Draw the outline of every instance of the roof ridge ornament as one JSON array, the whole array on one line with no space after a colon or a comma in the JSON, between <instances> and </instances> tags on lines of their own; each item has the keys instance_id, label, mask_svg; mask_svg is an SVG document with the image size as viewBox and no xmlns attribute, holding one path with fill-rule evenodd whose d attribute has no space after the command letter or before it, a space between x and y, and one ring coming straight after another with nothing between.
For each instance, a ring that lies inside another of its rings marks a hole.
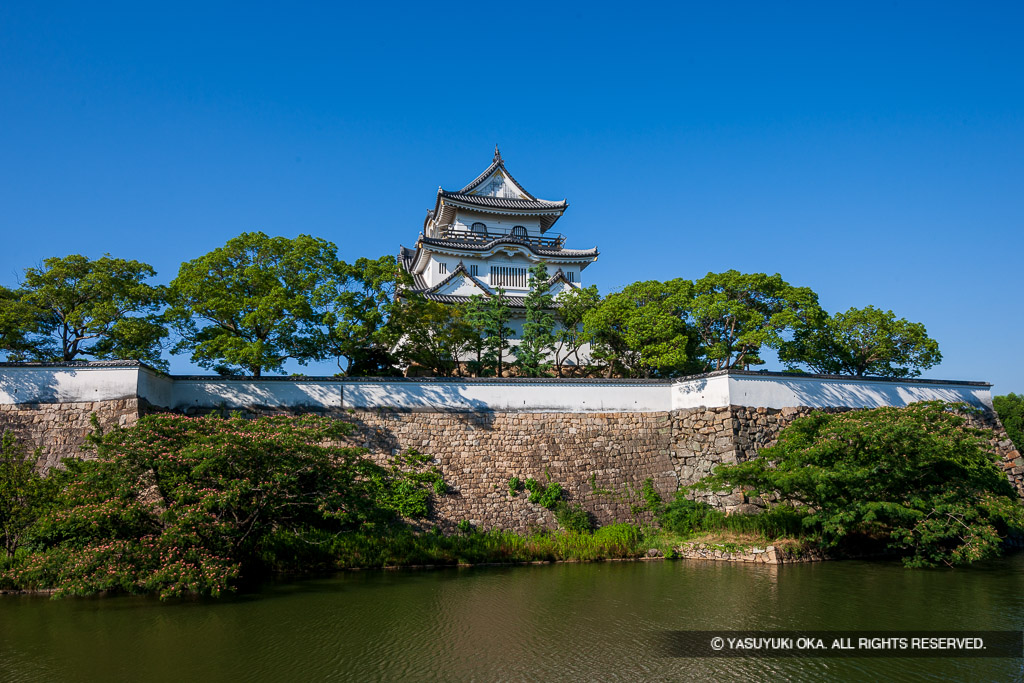
<instances>
[{"instance_id":1,"label":"roof ridge ornament","mask_svg":"<svg viewBox=\"0 0 1024 683\"><path fill-rule=\"evenodd\" d=\"M495 145L495 150L494 154L493 161L498 162L502 162L502 158L499 149L497 142Z\"/></svg>"}]
</instances>

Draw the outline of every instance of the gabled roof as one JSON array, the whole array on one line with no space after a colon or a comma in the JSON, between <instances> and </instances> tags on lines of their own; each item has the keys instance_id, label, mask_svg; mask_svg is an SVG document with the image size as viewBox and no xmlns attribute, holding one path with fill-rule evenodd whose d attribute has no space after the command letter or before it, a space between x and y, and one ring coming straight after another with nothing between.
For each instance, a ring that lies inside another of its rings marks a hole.
<instances>
[{"instance_id":1,"label":"gabled roof","mask_svg":"<svg viewBox=\"0 0 1024 683\"><path fill-rule=\"evenodd\" d=\"M493 162L469 184L457 191L445 190L439 186L434 209L428 213L424 225L436 220L443 223L454 221L453 209L459 207L484 212L539 216L542 233L547 231L558 219L568 206L567 200L557 201L539 199L526 190L508 171L496 145ZM496 183L497 190L491 188L491 183Z\"/></svg>"},{"instance_id":2,"label":"gabled roof","mask_svg":"<svg viewBox=\"0 0 1024 683\"><path fill-rule=\"evenodd\" d=\"M500 169L506 179L514 185L526 199L533 200L537 199L531 194L519 183L514 178L505 168L504 163L497 145L495 145L495 152L491 165L486 168L480 175L459 191L459 193L474 193L496 170Z\"/></svg>"},{"instance_id":3,"label":"gabled roof","mask_svg":"<svg viewBox=\"0 0 1024 683\"><path fill-rule=\"evenodd\" d=\"M475 276L469 273L462 261L460 261L452 272L444 279L428 289L420 293L425 293L433 294L438 292L456 278L460 276L470 281L480 290L482 295L489 297L490 293L486 285Z\"/></svg>"}]
</instances>

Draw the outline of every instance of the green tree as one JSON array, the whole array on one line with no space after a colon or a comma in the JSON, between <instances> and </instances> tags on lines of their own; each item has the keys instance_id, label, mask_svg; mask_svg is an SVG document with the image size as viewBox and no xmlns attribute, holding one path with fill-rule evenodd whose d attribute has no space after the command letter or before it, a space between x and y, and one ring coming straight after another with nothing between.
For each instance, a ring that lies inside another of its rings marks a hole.
<instances>
[{"instance_id":1,"label":"green tree","mask_svg":"<svg viewBox=\"0 0 1024 683\"><path fill-rule=\"evenodd\" d=\"M22 445L17 442L12 432L4 431L0 437L0 542L8 558L13 558L17 550L24 545L28 531L39 516L47 503L48 498L47 481L34 469L39 452L31 453Z\"/></svg>"},{"instance_id":2,"label":"green tree","mask_svg":"<svg viewBox=\"0 0 1024 683\"><path fill-rule=\"evenodd\" d=\"M598 306L601 300L596 286L592 285L586 288L576 287L564 291L556 297L556 314L559 325L555 333L556 344L553 355L558 376L563 376L563 366L568 359L573 358L576 368L581 367L580 351L586 342L583 323L586 314Z\"/></svg>"},{"instance_id":3,"label":"green tree","mask_svg":"<svg viewBox=\"0 0 1024 683\"><path fill-rule=\"evenodd\" d=\"M521 342L513 348L520 371L525 377L537 377L546 375L551 367L550 359L554 350L556 321L553 308L554 297L550 292L549 279L546 264L542 262L532 266L529 270L529 288L524 300L525 318Z\"/></svg>"},{"instance_id":4,"label":"green tree","mask_svg":"<svg viewBox=\"0 0 1024 683\"><path fill-rule=\"evenodd\" d=\"M0 350L8 361L17 362L29 359L34 348L29 337L39 332L42 326L42 312L24 301L22 292L0 286Z\"/></svg>"},{"instance_id":5,"label":"green tree","mask_svg":"<svg viewBox=\"0 0 1024 683\"><path fill-rule=\"evenodd\" d=\"M869 306L863 309L851 308L846 312L823 318L816 325L802 328L797 331L792 341L783 345L779 355L783 362L807 364L814 371L827 374L874 375L893 377L916 377L923 370L938 364L942 358L937 342L929 337L923 324L896 318L892 311L885 311Z\"/></svg>"},{"instance_id":6,"label":"green tree","mask_svg":"<svg viewBox=\"0 0 1024 683\"><path fill-rule=\"evenodd\" d=\"M991 434L974 428L947 403L917 403L905 408L884 408L835 414L818 413L796 420L781 432L777 445L762 450L755 458L735 465L721 465L697 487L727 492L738 488L753 496L775 496L809 511L804 524L818 527L826 544L836 545L854 535L886 539L891 549L905 554L905 563L912 566L967 563L999 554L1004 534L1024 528L1024 509L988 444Z\"/></svg>"},{"instance_id":7,"label":"green tree","mask_svg":"<svg viewBox=\"0 0 1024 683\"><path fill-rule=\"evenodd\" d=\"M105 256L92 261L81 255L45 259L41 268L27 268L20 291L4 290L0 295L0 338L9 357L31 359L45 362L74 360L81 356L91 356L98 359L131 359L144 361L157 367L166 368L166 361L161 360L161 340L168 334L156 313L163 303L163 288L145 283L156 274L152 267L144 263Z\"/></svg>"},{"instance_id":8,"label":"green tree","mask_svg":"<svg viewBox=\"0 0 1024 683\"><path fill-rule=\"evenodd\" d=\"M496 287L494 295L477 304L478 308L474 310L473 315L478 316L475 321L482 330L482 368L483 372L493 371L497 377L501 377L505 366L505 357L510 347L509 340L515 332L509 326L512 319L512 312L505 291L502 287Z\"/></svg>"},{"instance_id":9,"label":"green tree","mask_svg":"<svg viewBox=\"0 0 1024 683\"><path fill-rule=\"evenodd\" d=\"M335 246L325 240L304 235L295 238L269 237L262 232L244 233L205 255L183 264L170 286L170 306L165 315L181 338L174 351L191 351L191 359L201 366L228 373L239 367L259 378L265 371L280 370L285 360L292 358L303 364L323 356L323 337L317 330L321 321L311 303L333 284L333 275L338 270Z\"/></svg>"},{"instance_id":10,"label":"green tree","mask_svg":"<svg viewBox=\"0 0 1024 683\"><path fill-rule=\"evenodd\" d=\"M471 375L476 377L482 375L484 371L484 362L483 357L487 326L486 321L488 316L486 312L487 300L481 295L472 295L465 303L460 306L461 314L470 335L469 343L471 358L467 363L467 367Z\"/></svg>"},{"instance_id":11,"label":"green tree","mask_svg":"<svg viewBox=\"0 0 1024 683\"><path fill-rule=\"evenodd\" d=\"M394 256L387 255L377 259L359 258L353 265L340 262L331 270L333 275L328 286L320 288L314 300L323 329L321 346L327 354L338 359L339 368L343 367L340 360L345 359L344 373L350 376L396 375L397 358L394 351L403 334L402 321L407 319L397 313L401 304L397 293L401 287L411 285L411 279Z\"/></svg>"},{"instance_id":12,"label":"green tree","mask_svg":"<svg viewBox=\"0 0 1024 683\"><path fill-rule=\"evenodd\" d=\"M323 417L195 418L176 415L151 415L127 429L116 429L93 439L98 451L94 460L65 460L66 470L50 473L56 483L54 507L33 526L32 553L5 573L6 580L20 586L57 589L58 594L88 594L110 590L134 593L154 592L165 598L191 594L218 596L235 588L240 580L255 578L270 570L307 570L312 566L330 566L329 543L341 534L358 529L382 529L402 523L399 517L422 518L441 475L427 467L424 457L408 452L385 468L364 457L365 449L336 446L354 429L348 423Z\"/></svg>"},{"instance_id":13,"label":"green tree","mask_svg":"<svg viewBox=\"0 0 1024 683\"><path fill-rule=\"evenodd\" d=\"M584 314L583 325L586 338L591 344L591 353L594 359L606 363L608 376L619 374L632 377L675 376L690 371L693 347L689 329L684 319L689 301L691 282L677 279L668 282L650 281L636 282L615 293L609 295L595 307Z\"/></svg>"},{"instance_id":14,"label":"green tree","mask_svg":"<svg viewBox=\"0 0 1024 683\"><path fill-rule=\"evenodd\" d=\"M438 303L418 296L405 297L399 313L401 317L400 326L404 333L398 352L405 361L431 370L441 376L461 375L461 359L473 349L475 343L479 338L467 321L462 307Z\"/></svg>"},{"instance_id":15,"label":"green tree","mask_svg":"<svg viewBox=\"0 0 1024 683\"><path fill-rule=\"evenodd\" d=\"M1011 393L1007 395L994 397L993 402L994 407L1009 437L1018 451L1024 452L1024 396Z\"/></svg>"},{"instance_id":16,"label":"green tree","mask_svg":"<svg viewBox=\"0 0 1024 683\"><path fill-rule=\"evenodd\" d=\"M815 323L822 315L815 293L808 288L794 287L783 280L779 274L769 275L760 273L746 274L731 270L721 273L710 273L694 283L692 300L689 305L689 318L700 341L705 370L718 370L732 368L747 368L765 363L760 354L762 347L779 349L784 342L784 334Z\"/></svg>"}]
</instances>

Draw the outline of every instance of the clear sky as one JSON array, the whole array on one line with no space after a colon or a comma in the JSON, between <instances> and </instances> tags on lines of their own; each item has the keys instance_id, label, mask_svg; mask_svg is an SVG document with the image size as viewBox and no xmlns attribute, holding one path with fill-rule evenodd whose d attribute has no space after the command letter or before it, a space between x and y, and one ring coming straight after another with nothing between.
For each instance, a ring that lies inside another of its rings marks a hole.
<instances>
[{"instance_id":1,"label":"clear sky","mask_svg":"<svg viewBox=\"0 0 1024 683\"><path fill-rule=\"evenodd\" d=\"M671 5L578 3L280 3L44 3L7 0L0 9L0 284L15 285L22 270L56 254L107 254L150 262L167 283L183 260L197 257L243 231L322 236L337 243L344 259L385 254L414 243L439 185L457 190L489 164L496 142L514 176L536 195L572 204L557 226L573 248L598 246L603 254L583 275L606 293L639 279L697 278L726 268L782 274L789 282L814 289L829 312L872 304L925 324L946 358L925 377L992 381L995 393L1024 392L1022 289L1024 189L1024 6L1019 3L680 3ZM171 371L189 372L187 358L176 358Z\"/></svg>"}]
</instances>

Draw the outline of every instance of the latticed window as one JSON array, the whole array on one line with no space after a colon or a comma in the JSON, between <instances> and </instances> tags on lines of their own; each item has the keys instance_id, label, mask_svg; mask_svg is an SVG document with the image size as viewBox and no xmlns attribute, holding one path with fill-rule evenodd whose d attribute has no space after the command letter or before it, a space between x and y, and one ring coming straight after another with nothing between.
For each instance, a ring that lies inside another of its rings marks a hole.
<instances>
[{"instance_id":1,"label":"latticed window","mask_svg":"<svg viewBox=\"0 0 1024 683\"><path fill-rule=\"evenodd\" d=\"M568 282L575 282L575 272L570 270L566 273L567 277Z\"/></svg>"},{"instance_id":2,"label":"latticed window","mask_svg":"<svg viewBox=\"0 0 1024 683\"><path fill-rule=\"evenodd\" d=\"M478 276L478 265L476 264L471 264L469 267L469 274L472 276Z\"/></svg>"},{"instance_id":3,"label":"latticed window","mask_svg":"<svg viewBox=\"0 0 1024 683\"><path fill-rule=\"evenodd\" d=\"M446 274L447 272L447 264L442 262L438 262L438 273L441 274Z\"/></svg>"},{"instance_id":4,"label":"latticed window","mask_svg":"<svg viewBox=\"0 0 1024 683\"><path fill-rule=\"evenodd\" d=\"M490 271L490 285L495 286L523 288L527 288L527 269L523 267L497 266L491 266Z\"/></svg>"},{"instance_id":5,"label":"latticed window","mask_svg":"<svg viewBox=\"0 0 1024 683\"><path fill-rule=\"evenodd\" d=\"M474 222L471 226L471 232L475 234L486 236L487 232L487 227L484 223L480 222Z\"/></svg>"},{"instance_id":6,"label":"latticed window","mask_svg":"<svg viewBox=\"0 0 1024 683\"><path fill-rule=\"evenodd\" d=\"M526 228L520 225L512 227L511 234L513 237L526 238L528 234Z\"/></svg>"}]
</instances>

